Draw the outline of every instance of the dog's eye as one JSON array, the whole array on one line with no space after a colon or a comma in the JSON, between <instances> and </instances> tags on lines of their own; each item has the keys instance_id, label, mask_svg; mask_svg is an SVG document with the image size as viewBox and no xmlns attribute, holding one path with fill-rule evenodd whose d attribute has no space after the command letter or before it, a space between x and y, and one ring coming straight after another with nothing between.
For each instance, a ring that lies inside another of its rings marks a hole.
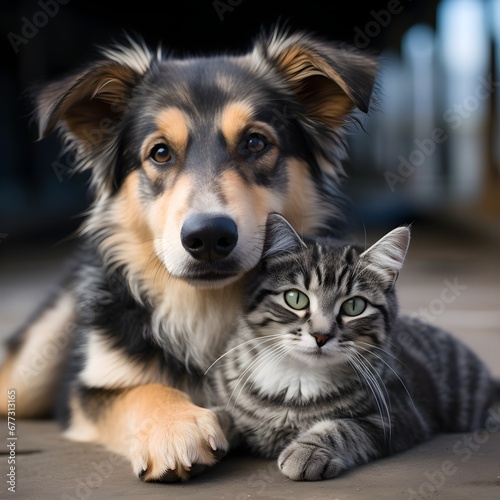
<instances>
[{"instance_id":1,"label":"dog's eye","mask_svg":"<svg viewBox=\"0 0 500 500\"><path fill-rule=\"evenodd\" d=\"M164 164L168 162L171 158L171 154L169 148L164 144L156 144L152 149L150 153L150 158L156 163L160 164Z\"/></svg>"},{"instance_id":2,"label":"dog's eye","mask_svg":"<svg viewBox=\"0 0 500 500\"><path fill-rule=\"evenodd\" d=\"M266 147L268 143L263 135L256 133L252 133L248 138L246 144L246 148L249 152L254 153L258 153L263 151Z\"/></svg>"}]
</instances>

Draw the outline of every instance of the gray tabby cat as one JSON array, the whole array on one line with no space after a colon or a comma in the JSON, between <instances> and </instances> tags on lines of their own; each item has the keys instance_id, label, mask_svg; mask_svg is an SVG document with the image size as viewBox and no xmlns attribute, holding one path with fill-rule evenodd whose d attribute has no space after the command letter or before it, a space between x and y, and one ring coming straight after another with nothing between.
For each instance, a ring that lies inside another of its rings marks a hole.
<instances>
[{"instance_id":1,"label":"gray tabby cat","mask_svg":"<svg viewBox=\"0 0 500 500\"><path fill-rule=\"evenodd\" d=\"M254 452L265 457L277 457L280 470L292 480L317 480L335 477L346 470L380 457L405 450L439 432L468 432L480 427L492 402L495 386L485 365L465 346L444 331L411 318L399 316L394 285L406 254L410 237L409 228L400 227L390 232L367 250L330 239L316 239L305 243L281 216L271 215L268 224L269 249L249 284L238 328L228 344L226 353L213 364L213 381L223 406L216 409L234 443L240 438ZM404 331L407 342L396 347L395 338Z\"/></svg>"}]
</instances>

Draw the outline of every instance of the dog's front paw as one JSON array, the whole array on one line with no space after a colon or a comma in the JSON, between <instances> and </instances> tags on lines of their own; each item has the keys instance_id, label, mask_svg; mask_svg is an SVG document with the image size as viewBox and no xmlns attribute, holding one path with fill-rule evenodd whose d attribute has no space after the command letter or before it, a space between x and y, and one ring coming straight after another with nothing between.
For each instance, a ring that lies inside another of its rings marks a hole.
<instances>
[{"instance_id":1,"label":"dog's front paw","mask_svg":"<svg viewBox=\"0 0 500 500\"><path fill-rule=\"evenodd\" d=\"M292 480L299 481L314 481L336 477L347 468L343 461L335 456L333 450L330 450L315 440L302 439L298 438L286 447L280 454L278 458L278 466L282 473Z\"/></svg>"},{"instance_id":2,"label":"dog's front paw","mask_svg":"<svg viewBox=\"0 0 500 500\"><path fill-rule=\"evenodd\" d=\"M134 472L144 481L172 482L182 480L186 480L213 465L227 453L228 443L220 427L217 417L212 411L196 406L187 398L177 399L174 405L170 402L157 406L157 411L138 424L138 428L132 434L129 451Z\"/></svg>"}]
</instances>

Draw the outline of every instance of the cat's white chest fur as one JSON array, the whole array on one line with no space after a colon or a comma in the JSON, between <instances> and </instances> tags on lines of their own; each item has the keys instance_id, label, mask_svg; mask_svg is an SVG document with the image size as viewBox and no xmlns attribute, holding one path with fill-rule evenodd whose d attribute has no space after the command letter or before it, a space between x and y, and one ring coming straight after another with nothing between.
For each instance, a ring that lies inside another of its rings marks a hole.
<instances>
[{"instance_id":1,"label":"cat's white chest fur","mask_svg":"<svg viewBox=\"0 0 500 500\"><path fill-rule=\"evenodd\" d=\"M264 396L272 397L285 393L284 402L294 400L307 401L318 397L324 394L330 394L335 390L336 386L334 378L331 371L323 368L322 370L314 368L298 361L291 357L287 356L277 363L263 363L263 366L251 374L247 384Z\"/></svg>"}]
</instances>

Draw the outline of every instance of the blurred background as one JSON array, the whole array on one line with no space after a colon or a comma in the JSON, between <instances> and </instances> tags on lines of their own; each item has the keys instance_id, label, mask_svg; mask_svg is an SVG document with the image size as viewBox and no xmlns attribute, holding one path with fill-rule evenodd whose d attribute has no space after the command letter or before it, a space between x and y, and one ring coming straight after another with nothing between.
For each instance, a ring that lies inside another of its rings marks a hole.
<instances>
[{"instance_id":1,"label":"blurred background","mask_svg":"<svg viewBox=\"0 0 500 500\"><path fill-rule=\"evenodd\" d=\"M148 1L107 2L87 0L0 0L1 55L0 80L0 336L20 321L61 272L63 259L70 254L72 240L67 238L81 223L81 215L90 203L85 176L72 174L70 155L61 156L61 144L55 135L37 143L29 92L32 86L58 78L95 59L98 45L106 44L126 32L139 34L154 47L159 41L179 53L207 54L216 51L238 52L246 50L261 27L268 27L277 21L287 22L291 28L310 30L329 39L341 41L378 56L381 62L374 105L370 116L360 115L360 126L349 127L348 139L350 155L346 188L354 200L353 230L371 240L399 223L413 223L413 237L407 273L402 276L402 304L408 310L416 311L439 294L445 280L459 279L468 283L468 291L436 318L457 331L482 324L487 332L498 334L500 323L500 70L500 0L391 0L350 3L350 9L344 9L335 2L293 2L260 0Z\"/></svg>"},{"instance_id":2,"label":"blurred background","mask_svg":"<svg viewBox=\"0 0 500 500\"><path fill-rule=\"evenodd\" d=\"M140 34L154 47L159 40L179 53L246 50L259 29L281 19L294 28L311 30L332 40L340 40L379 56L381 61L376 102L371 115L360 117L364 129L353 127L349 136L351 154L348 186L359 210L358 218L367 226L448 215L494 229L500 218L500 99L498 93L500 82L500 0L437 0L427 1L389 0L358 4L357 8L342 10L333 2L310 1L302 3L236 0L153 2L147 0L112 3L103 11L101 2L78 0L3 0L0 4L1 48L0 83L0 236L3 240L30 241L63 236L79 225L81 212L89 205L85 176L74 176L70 168L71 158L61 156L58 138L52 137L37 143L35 126L30 122L31 104L28 93L33 86L61 76L94 59L97 45L105 44L127 32Z\"/></svg>"}]
</instances>

